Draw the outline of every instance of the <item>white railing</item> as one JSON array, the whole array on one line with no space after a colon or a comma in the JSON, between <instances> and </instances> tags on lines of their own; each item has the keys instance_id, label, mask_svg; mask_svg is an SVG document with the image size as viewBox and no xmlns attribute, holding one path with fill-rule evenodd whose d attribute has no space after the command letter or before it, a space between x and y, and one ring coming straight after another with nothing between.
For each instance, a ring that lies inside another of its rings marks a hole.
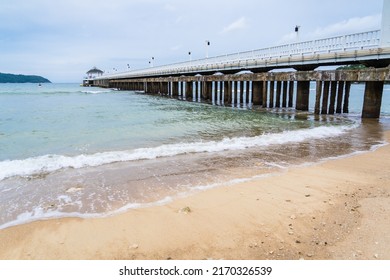
<instances>
[{"instance_id":1,"label":"white railing","mask_svg":"<svg viewBox=\"0 0 390 280\"><path fill-rule=\"evenodd\" d=\"M229 67L234 67L234 65L241 65L250 60L260 61L263 60L271 60L277 58L284 58L289 57L311 55L327 53L345 52L353 50L358 50L378 48L380 44L380 30L371 31L334 37L283 45L238 53L224 55L208 58L184 62L161 66L138 70L130 71L114 74L106 74L96 79L131 78L136 77L175 74L181 72L185 73L217 68L212 66L219 65L219 68L224 65L229 65Z\"/></svg>"}]
</instances>

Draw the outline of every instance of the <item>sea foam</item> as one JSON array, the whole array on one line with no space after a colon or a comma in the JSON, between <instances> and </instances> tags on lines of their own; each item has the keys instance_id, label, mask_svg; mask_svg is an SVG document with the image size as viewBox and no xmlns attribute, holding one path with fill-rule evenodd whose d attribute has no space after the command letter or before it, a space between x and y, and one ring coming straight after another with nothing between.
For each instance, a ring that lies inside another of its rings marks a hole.
<instances>
[{"instance_id":1,"label":"sea foam","mask_svg":"<svg viewBox=\"0 0 390 280\"><path fill-rule=\"evenodd\" d=\"M225 138L220 141L204 141L188 143L182 143L168 144L155 147L141 148L132 150L103 152L92 154L83 154L75 156L55 155L47 155L18 160L8 160L0 162L0 180L16 176L20 176L25 177L44 173L48 173L65 168L73 168L94 167L117 162L121 162L153 159L193 153L209 153L227 151L243 150L249 148L302 142L308 140L325 138L338 136L348 131L357 127L357 125L352 125L348 126L325 126L307 129L303 129L271 134L265 134L253 137L245 137Z\"/></svg>"}]
</instances>

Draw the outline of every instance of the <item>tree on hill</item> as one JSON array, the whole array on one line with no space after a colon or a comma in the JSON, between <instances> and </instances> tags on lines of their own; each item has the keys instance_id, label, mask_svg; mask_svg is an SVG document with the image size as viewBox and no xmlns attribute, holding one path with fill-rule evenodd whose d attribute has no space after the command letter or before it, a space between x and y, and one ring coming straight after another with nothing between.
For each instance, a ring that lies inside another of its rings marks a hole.
<instances>
[{"instance_id":1,"label":"tree on hill","mask_svg":"<svg viewBox=\"0 0 390 280\"><path fill-rule=\"evenodd\" d=\"M49 80L43 77L34 75L23 75L19 74L19 75L3 73L0 73L0 83L51 83Z\"/></svg>"}]
</instances>

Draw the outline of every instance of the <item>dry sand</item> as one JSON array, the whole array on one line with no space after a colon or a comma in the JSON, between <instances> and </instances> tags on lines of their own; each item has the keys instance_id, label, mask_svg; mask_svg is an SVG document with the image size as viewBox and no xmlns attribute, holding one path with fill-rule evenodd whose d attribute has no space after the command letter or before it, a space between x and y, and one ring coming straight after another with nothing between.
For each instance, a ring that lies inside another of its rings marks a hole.
<instances>
[{"instance_id":1,"label":"dry sand","mask_svg":"<svg viewBox=\"0 0 390 280\"><path fill-rule=\"evenodd\" d=\"M204 191L186 198L182 198L163 206L132 210L116 216L98 219L57 219L37 222L0 230L0 259L303 259L390 259L390 146L385 146L374 151L346 158L329 161L312 166L292 168L285 172L270 177L239 184ZM390 143L390 133L386 133L386 138Z\"/></svg>"}]
</instances>

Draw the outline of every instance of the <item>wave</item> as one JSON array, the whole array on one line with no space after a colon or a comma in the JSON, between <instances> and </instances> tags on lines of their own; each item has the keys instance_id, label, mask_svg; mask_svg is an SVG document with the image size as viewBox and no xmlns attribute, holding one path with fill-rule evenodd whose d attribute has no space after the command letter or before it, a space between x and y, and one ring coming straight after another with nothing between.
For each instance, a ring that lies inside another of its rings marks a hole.
<instances>
[{"instance_id":1,"label":"wave","mask_svg":"<svg viewBox=\"0 0 390 280\"><path fill-rule=\"evenodd\" d=\"M111 88L110 90L85 90L79 91L82 93L88 94L92 94L107 93L112 92Z\"/></svg>"},{"instance_id":2,"label":"wave","mask_svg":"<svg viewBox=\"0 0 390 280\"><path fill-rule=\"evenodd\" d=\"M136 209L147 208L155 206L160 206L165 205L171 202L174 198L168 196L158 201L147 203L130 203L116 210L111 211L102 213L91 213L69 212L63 212L59 210L53 210L45 211L42 207L38 206L31 211L27 211L18 215L15 220L14 220L0 224L0 230L11 227L28 223L43 220L48 220L58 218L79 218L83 219L92 218L102 218L111 216L126 212L131 209Z\"/></svg>"},{"instance_id":3,"label":"wave","mask_svg":"<svg viewBox=\"0 0 390 280\"><path fill-rule=\"evenodd\" d=\"M134 149L134 150L103 152L92 154L83 154L75 156L53 155L47 155L19 160L9 160L0 162L0 181L15 176L19 176L26 177L44 173L50 173L65 168L73 168L94 167L117 162L123 162L141 160L148 160L163 157L169 157L193 153L209 153L216 152L242 150L255 147L263 147L273 145L277 145L302 142L308 140L325 138L337 136L357 127L357 125L352 125L348 126L327 126L291 131L286 131L279 133L269 134L265 134L253 137L246 137L226 138L220 141L205 141L189 143L184 143L168 144L155 147Z\"/></svg>"}]
</instances>

